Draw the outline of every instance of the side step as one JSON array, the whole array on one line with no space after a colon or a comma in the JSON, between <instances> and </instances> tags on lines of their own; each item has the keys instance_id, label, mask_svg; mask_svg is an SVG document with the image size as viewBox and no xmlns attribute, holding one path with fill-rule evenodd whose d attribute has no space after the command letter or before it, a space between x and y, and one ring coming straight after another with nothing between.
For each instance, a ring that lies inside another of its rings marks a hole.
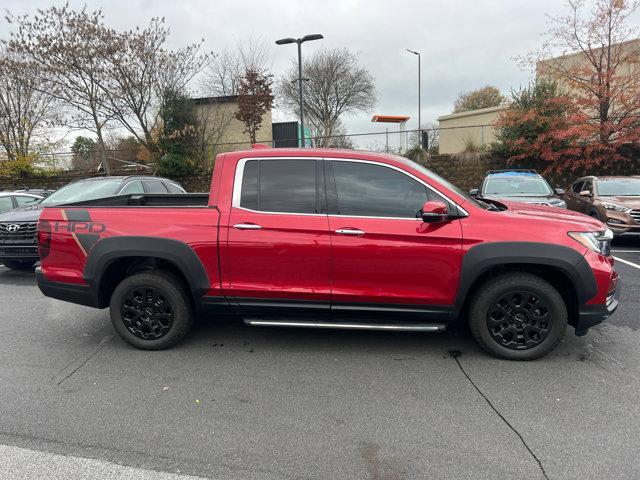
<instances>
[{"instance_id":1,"label":"side step","mask_svg":"<svg viewBox=\"0 0 640 480\"><path fill-rule=\"evenodd\" d=\"M351 322L323 322L300 320L278 319L271 319L245 318L244 323L248 325L255 326L284 327L294 327L324 329L368 330L389 331L407 331L430 332L438 332L446 330L446 324L428 323L373 323Z\"/></svg>"}]
</instances>

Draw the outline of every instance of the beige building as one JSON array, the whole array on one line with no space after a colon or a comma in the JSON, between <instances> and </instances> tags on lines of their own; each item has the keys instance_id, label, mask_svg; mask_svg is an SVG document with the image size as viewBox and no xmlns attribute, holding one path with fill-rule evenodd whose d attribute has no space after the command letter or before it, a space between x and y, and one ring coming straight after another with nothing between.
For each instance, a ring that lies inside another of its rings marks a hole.
<instances>
[{"instance_id":1,"label":"beige building","mask_svg":"<svg viewBox=\"0 0 640 480\"><path fill-rule=\"evenodd\" d=\"M458 153L465 150L465 145L472 142L476 145L485 146L490 144L495 140L493 124L498 118L501 112L509 107L500 106L445 115L438 118L439 126L439 153L450 154ZM566 93L571 93L571 84L566 79L567 72L582 82L590 82L594 78L593 67L584 53L578 52L540 61L536 64L536 79L557 80L560 89ZM625 77L630 80L625 82L627 91L634 89L640 93L640 39L636 39L612 46L613 53L620 61L620 65L616 70L616 77ZM593 55L598 55L599 49L595 49Z\"/></svg>"},{"instance_id":2,"label":"beige building","mask_svg":"<svg viewBox=\"0 0 640 480\"><path fill-rule=\"evenodd\" d=\"M498 106L444 115L438 118L439 127L439 153L444 154L453 154L461 152L465 150L468 144L472 144L476 146L488 146L495 140L493 124L498 119L501 112L508 108L507 106Z\"/></svg>"},{"instance_id":3,"label":"beige building","mask_svg":"<svg viewBox=\"0 0 640 480\"><path fill-rule=\"evenodd\" d=\"M249 134L244 132L246 126L234 117L238 109L237 96L223 96L219 97L194 98L195 113L199 123L204 126L201 142L208 145L212 156L227 151L241 150L251 148ZM272 144L272 114L270 110L264 117L256 139L259 143Z\"/></svg>"},{"instance_id":4,"label":"beige building","mask_svg":"<svg viewBox=\"0 0 640 480\"><path fill-rule=\"evenodd\" d=\"M539 61L536 65L536 79L555 80L560 88L564 93L571 93L572 87L567 78L572 77L578 82L591 82L595 77L595 67L584 53L578 52ZM640 88L640 38L611 46L611 56L615 63L621 63L616 69L616 77L628 77L637 79L631 85L627 84L624 88ZM600 49L594 49L591 55L600 63Z\"/></svg>"}]
</instances>

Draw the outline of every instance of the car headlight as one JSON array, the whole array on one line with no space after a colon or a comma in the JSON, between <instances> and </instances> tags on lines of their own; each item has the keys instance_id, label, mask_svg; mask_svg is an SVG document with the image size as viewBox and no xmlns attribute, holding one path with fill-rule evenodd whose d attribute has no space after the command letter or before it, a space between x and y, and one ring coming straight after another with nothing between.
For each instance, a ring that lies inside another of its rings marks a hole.
<instances>
[{"instance_id":1,"label":"car headlight","mask_svg":"<svg viewBox=\"0 0 640 480\"><path fill-rule=\"evenodd\" d=\"M569 236L584 246L591 250L606 256L610 255L611 251L611 241L613 238L613 233L609 228L603 231L591 232L568 232Z\"/></svg>"},{"instance_id":2,"label":"car headlight","mask_svg":"<svg viewBox=\"0 0 640 480\"><path fill-rule=\"evenodd\" d=\"M550 202L550 205L555 207L560 208L566 209L567 207L566 203L564 200L558 199Z\"/></svg>"},{"instance_id":3,"label":"car headlight","mask_svg":"<svg viewBox=\"0 0 640 480\"><path fill-rule=\"evenodd\" d=\"M610 210L618 212L628 212L632 210L631 208L626 207L619 205L608 203L602 203L602 207L606 209L606 210Z\"/></svg>"}]
</instances>

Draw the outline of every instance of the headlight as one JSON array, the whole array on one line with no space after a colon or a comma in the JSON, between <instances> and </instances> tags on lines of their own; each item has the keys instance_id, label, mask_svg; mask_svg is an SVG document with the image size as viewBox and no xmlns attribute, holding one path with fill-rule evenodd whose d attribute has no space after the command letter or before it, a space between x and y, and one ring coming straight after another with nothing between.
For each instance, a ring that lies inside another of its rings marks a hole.
<instances>
[{"instance_id":1,"label":"headlight","mask_svg":"<svg viewBox=\"0 0 640 480\"><path fill-rule=\"evenodd\" d=\"M603 231L593 232L568 232L569 236L584 246L591 250L606 256L610 255L611 241L613 238L613 233L609 228Z\"/></svg>"},{"instance_id":2,"label":"headlight","mask_svg":"<svg viewBox=\"0 0 640 480\"><path fill-rule=\"evenodd\" d=\"M558 208L566 209L567 207L566 202L562 200L558 199L558 200L550 202L551 205Z\"/></svg>"},{"instance_id":3,"label":"headlight","mask_svg":"<svg viewBox=\"0 0 640 480\"><path fill-rule=\"evenodd\" d=\"M618 212L628 212L632 210L631 208L626 207L619 205L608 203L603 203L601 206L607 210L610 210Z\"/></svg>"}]
</instances>

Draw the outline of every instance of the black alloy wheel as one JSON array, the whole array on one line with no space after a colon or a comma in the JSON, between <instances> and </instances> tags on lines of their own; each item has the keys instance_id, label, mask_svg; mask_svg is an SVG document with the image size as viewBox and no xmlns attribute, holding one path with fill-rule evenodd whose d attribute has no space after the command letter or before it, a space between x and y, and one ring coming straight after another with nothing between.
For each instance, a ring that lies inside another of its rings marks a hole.
<instances>
[{"instance_id":1,"label":"black alloy wheel","mask_svg":"<svg viewBox=\"0 0 640 480\"><path fill-rule=\"evenodd\" d=\"M492 338L500 345L512 350L524 350L533 348L541 344L548 336L552 322L552 315L550 307L544 299L532 292L523 290L509 292L496 298L490 307L487 316L487 325Z\"/></svg>"},{"instance_id":2,"label":"black alloy wheel","mask_svg":"<svg viewBox=\"0 0 640 480\"><path fill-rule=\"evenodd\" d=\"M158 350L170 347L180 341L191 329L193 322L193 308L191 295L185 282L174 274L163 270L157 269L136 273L122 280L114 290L110 300L110 314L113 326L119 335L127 342L137 348L148 350Z\"/></svg>"},{"instance_id":3,"label":"black alloy wheel","mask_svg":"<svg viewBox=\"0 0 640 480\"><path fill-rule=\"evenodd\" d=\"M167 334L173 325L174 315L171 305L162 293L158 289L147 286L141 286L130 289L125 295L121 310L121 315L122 321L127 329L136 336L144 340L156 340L161 338Z\"/></svg>"},{"instance_id":4,"label":"black alloy wheel","mask_svg":"<svg viewBox=\"0 0 640 480\"><path fill-rule=\"evenodd\" d=\"M468 308L468 320L470 329L475 339L484 350L497 357L512 360L531 360L539 358L551 352L560 342L565 333L568 322L567 306L560 292L546 280L530 272L522 271L507 271L491 277L478 286L474 293Z\"/></svg>"}]
</instances>

